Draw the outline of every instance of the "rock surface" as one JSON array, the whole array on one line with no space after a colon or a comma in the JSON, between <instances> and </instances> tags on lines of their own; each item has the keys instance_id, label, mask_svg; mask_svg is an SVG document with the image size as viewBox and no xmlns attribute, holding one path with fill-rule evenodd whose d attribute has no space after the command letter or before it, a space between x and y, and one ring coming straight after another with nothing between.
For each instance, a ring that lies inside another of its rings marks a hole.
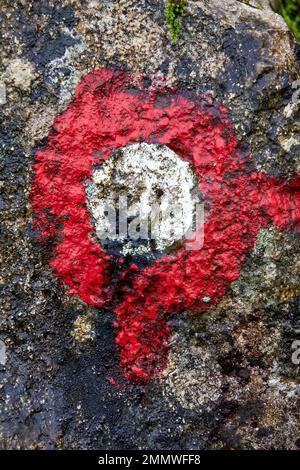
<instances>
[{"instance_id":1,"label":"rock surface","mask_svg":"<svg viewBox=\"0 0 300 470\"><path fill-rule=\"evenodd\" d=\"M65 109L78 82L84 73L101 66L118 67L148 75L157 86L181 86L199 93L209 92L228 108L242 147L251 150L257 170L287 178L300 172L299 137L299 107L296 82L299 78L300 51L281 17L274 12L267 1L242 2L231 0L189 1L188 14L182 23L182 30L176 46L170 40L163 14L164 3L148 0L34 2L26 1L14 2L2 1L1 24L5 46L1 53L1 82L6 87L6 101L0 108L3 123L1 133L1 204L3 224L1 231L1 312L1 448L203 449L236 448L251 449L280 448L295 449L300 446L300 410L299 361L294 347L300 333L300 253L299 234L283 233L274 228L261 231L254 249L247 259L240 277L220 303L201 316L188 312L173 322L174 333L166 372L163 380L142 386L128 384L118 376L118 386L113 385L118 363L112 314L88 307L72 297L60 286L48 267L46 250L37 245L28 197L36 149L44 145L54 117Z\"/></svg>"}]
</instances>

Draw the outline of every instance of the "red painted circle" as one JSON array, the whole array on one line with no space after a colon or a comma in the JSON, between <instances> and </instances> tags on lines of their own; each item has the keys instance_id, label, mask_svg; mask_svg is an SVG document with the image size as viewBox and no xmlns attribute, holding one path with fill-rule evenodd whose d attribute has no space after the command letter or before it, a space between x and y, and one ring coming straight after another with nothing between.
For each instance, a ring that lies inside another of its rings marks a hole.
<instances>
[{"instance_id":1,"label":"red painted circle","mask_svg":"<svg viewBox=\"0 0 300 470\"><path fill-rule=\"evenodd\" d=\"M54 243L50 264L57 277L69 286L71 294L78 296L89 305L102 307L112 300L113 292L110 286L112 265L111 257L104 252L96 238L86 200L85 184L91 177L93 166L111 157L116 149L132 143L141 142L165 144L177 154L192 164L202 192L211 207L204 231L205 242L202 250L188 251L183 247L171 257L167 255L142 271L134 265L121 275L117 286L124 299L115 308L121 363L126 376L135 380L147 380L165 367L170 330L166 322L169 314L187 309L203 311L222 298L232 281L239 278L241 266L246 255L254 245L259 230L273 223L281 228L299 227L299 177L288 184L252 170L250 157L237 152L237 141L225 107L214 103L210 97L170 90L146 88L143 77L105 69L100 69L87 74L77 88L74 99L65 112L56 118L46 148L37 152L32 193L32 204L40 240L44 243Z\"/></svg>"}]
</instances>

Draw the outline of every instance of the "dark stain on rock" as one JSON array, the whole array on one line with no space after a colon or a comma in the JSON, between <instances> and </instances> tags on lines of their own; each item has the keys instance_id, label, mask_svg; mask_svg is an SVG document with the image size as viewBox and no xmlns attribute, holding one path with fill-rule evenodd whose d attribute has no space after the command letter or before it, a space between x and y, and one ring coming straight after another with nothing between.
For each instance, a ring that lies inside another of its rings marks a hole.
<instances>
[{"instance_id":1,"label":"dark stain on rock","mask_svg":"<svg viewBox=\"0 0 300 470\"><path fill-rule=\"evenodd\" d=\"M227 56L229 60L228 64L222 72L222 82L224 87L229 91L238 95L242 94L247 81L254 81L257 77L256 64L261 60L260 47L260 39L253 34L241 32L233 28L229 28L224 35L223 40L222 49Z\"/></svg>"}]
</instances>

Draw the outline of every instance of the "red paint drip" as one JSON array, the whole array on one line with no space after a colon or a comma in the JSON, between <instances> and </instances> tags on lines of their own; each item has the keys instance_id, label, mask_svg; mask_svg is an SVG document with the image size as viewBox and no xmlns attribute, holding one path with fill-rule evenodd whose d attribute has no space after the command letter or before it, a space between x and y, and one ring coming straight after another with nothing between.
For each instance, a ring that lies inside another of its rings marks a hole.
<instances>
[{"instance_id":1,"label":"red paint drip","mask_svg":"<svg viewBox=\"0 0 300 470\"><path fill-rule=\"evenodd\" d=\"M172 256L165 256L144 270L132 269L124 274L118 285L124 298L116 308L117 343L119 347L121 364L126 378L135 381L146 381L162 372L166 364L170 332L167 322L169 315L187 309L202 312L222 298L233 281L238 279L245 257L254 246L259 230L274 225L282 229L300 230L300 176L287 182L256 172L249 173L250 156L240 155L237 149L237 142L224 105L217 106L210 97L183 94L173 91L149 91L140 83L139 89L131 85L136 82L134 75L101 69L86 75L77 88L74 100L63 114L54 119L54 131L49 136L47 148L37 153L32 191L32 204L42 243L54 242L53 254L50 263L57 277L70 287L70 293L78 296L88 304L97 307L102 307L111 301L113 293L110 288L111 272L111 260L96 240L86 202L85 183L90 180L93 166L111 157L115 149L136 142L163 143L192 164L201 190L210 206L209 216L204 229L205 242L201 250L187 251L184 247ZM202 299L210 297L210 304Z\"/></svg>"}]
</instances>

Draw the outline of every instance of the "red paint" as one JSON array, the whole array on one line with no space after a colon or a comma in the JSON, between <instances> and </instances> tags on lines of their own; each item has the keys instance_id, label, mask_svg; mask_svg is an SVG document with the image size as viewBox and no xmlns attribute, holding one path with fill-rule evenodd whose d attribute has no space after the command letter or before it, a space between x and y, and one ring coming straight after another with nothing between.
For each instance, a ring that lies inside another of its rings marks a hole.
<instances>
[{"instance_id":1,"label":"red paint","mask_svg":"<svg viewBox=\"0 0 300 470\"><path fill-rule=\"evenodd\" d=\"M260 229L273 225L283 229L300 230L300 176L286 182L249 170L251 157L239 154L235 136L224 106L217 106L210 97L182 94L173 90L146 90L141 79L127 73L101 69L86 75L77 88L74 100L63 114L54 119L54 131L49 136L47 148L38 152L35 167L35 176L32 191L32 204L41 241L46 244L55 237L53 254L50 263L57 277L70 287L70 292L94 307L102 307L110 302L113 296L110 286L112 261L97 242L86 205L85 182L90 179L93 165L111 157L115 149L139 141L163 143L192 164L206 200L210 208L205 226L205 243L200 251L188 251L183 248L171 256L165 256L153 265L141 271L135 266L123 273L118 282L118 289L123 295L123 300L115 309L118 334L116 339L125 376L132 380L145 381L159 374L165 368L170 331L167 324L169 315L186 309L201 312L220 300L234 280L238 279L245 257L253 247ZM204 303L203 297L210 297L211 303Z\"/></svg>"}]
</instances>

